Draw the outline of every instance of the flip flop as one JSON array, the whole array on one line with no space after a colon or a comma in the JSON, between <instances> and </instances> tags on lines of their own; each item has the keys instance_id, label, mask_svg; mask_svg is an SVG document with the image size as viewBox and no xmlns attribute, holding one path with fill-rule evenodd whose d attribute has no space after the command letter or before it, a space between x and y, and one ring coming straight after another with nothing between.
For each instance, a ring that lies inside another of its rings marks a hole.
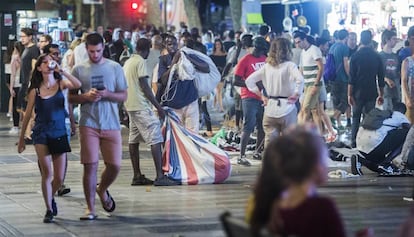
<instances>
[{"instance_id":1,"label":"flip flop","mask_svg":"<svg viewBox=\"0 0 414 237\"><path fill-rule=\"evenodd\" d=\"M86 213L85 215L80 217L80 220L93 220L97 219L98 216L92 213Z\"/></svg>"},{"instance_id":2,"label":"flip flop","mask_svg":"<svg viewBox=\"0 0 414 237\"><path fill-rule=\"evenodd\" d=\"M108 190L106 190L106 192L107 196L108 196L106 201L102 201L101 199L103 209L108 212L113 212L115 209L116 208L116 204L113 198L110 194ZM112 202L112 206L109 208L107 208L107 204L109 204L109 201Z\"/></svg>"}]
</instances>

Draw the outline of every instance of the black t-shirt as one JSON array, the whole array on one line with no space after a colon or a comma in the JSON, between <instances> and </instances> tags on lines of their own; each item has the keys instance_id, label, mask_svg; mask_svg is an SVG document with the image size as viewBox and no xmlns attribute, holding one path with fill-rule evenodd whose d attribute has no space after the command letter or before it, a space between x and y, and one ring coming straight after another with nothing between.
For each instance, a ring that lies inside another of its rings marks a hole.
<instances>
[{"instance_id":1,"label":"black t-shirt","mask_svg":"<svg viewBox=\"0 0 414 237\"><path fill-rule=\"evenodd\" d=\"M385 86L384 77L384 69L382 61L378 53L374 51L371 47L361 47L357 52L352 55L350 62L350 77L349 82L353 87L353 95L356 100L361 100L365 101L370 100L374 100L378 97L377 86L377 79L378 81L378 85L381 89Z\"/></svg>"},{"instance_id":2,"label":"black t-shirt","mask_svg":"<svg viewBox=\"0 0 414 237\"><path fill-rule=\"evenodd\" d=\"M30 80L32 68L32 59L36 60L39 56L40 55L40 51L38 47L36 45L32 45L32 46L25 48L22 54L21 59L21 63L20 82L23 84L28 84Z\"/></svg>"}]
</instances>

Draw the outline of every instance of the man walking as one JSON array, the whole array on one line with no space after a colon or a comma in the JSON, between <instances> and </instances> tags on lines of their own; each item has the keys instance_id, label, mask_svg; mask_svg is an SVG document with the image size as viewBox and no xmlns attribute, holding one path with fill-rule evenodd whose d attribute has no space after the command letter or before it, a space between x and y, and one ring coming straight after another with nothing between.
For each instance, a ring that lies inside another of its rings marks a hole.
<instances>
[{"instance_id":1,"label":"man walking","mask_svg":"<svg viewBox=\"0 0 414 237\"><path fill-rule=\"evenodd\" d=\"M323 71L322 53L320 49L308 41L307 37L311 37L302 32L297 32L294 36L295 43L298 47L302 49L300 60L300 68L304 77L305 88L304 89L304 98L302 104L301 109L298 116L298 123L304 123L310 121L310 115L312 115L313 122L316 124L322 135L322 132L320 118L318 111L320 87L322 86L321 79Z\"/></svg>"},{"instance_id":2,"label":"man walking","mask_svg":"<svg viewBox=\"0 0 414 237\"><path fill-rule=\"evenodd\" d=\"M126 101L127 95L127 86L123 70L119 64L110 60L103 58L104 42L103 38L97 32L87 35L85 44L89 59L77 65L73 69L72 74L82 82L79 95L77 91L72 91L70 95L70 103L81 104L80 111L79 131L80 139L80 156L81 162L84 166L83 184L87 208L85 215L79 218L82 220L93 220L97 217L95 209L95 193L97 193L101 201L103 209L109 212L113 212L116 206L114 201L107 188L115 181L120 169L122 154L122 140L121 136L118 109L118 103ZM100 181L97 187L97 175L99 160L99 149L106 167L102 172Z\"/></svg>"},{"instance_id":3,"label":"man walking","mask_svg":"<svg viewBox=\"0 0 414 237\"><path fill-rule=\"evenodd\" d=\"M26 108L26 99L28 87L30 80L32 71L37 58L40 54L39 48L38 48L33 41L34 31L29 28L22 28L20 34L20 40L22 44L25 48L22 54L21 59L20 78L20 82L22 85L20 88L17 99L17 109L24 113ZM21 132L25 132L25 140L28 144L32 142L31 137L31 129L32 125L30 125L27 130ZM33 116L31 123L35 120Z\"/></svg>"},{"instance_id":4,"label":"man walking","mask_svg":"<svg viewBox=\"0 0 414 237\"><path fill-rule=\"evenodd\" d=\"M368 30L366 30L361 32L360 40L361 44L360 48L352 57L350 61L350 78L348 86L348 101L352 108L352 114L351 147L356 148L356 137L360 124L361 114L366 114L372 110L375 106L376 102L381 106L383 102L383 92L385 84L384 79L384 70L381 58L378 53L374 51L371 45L372 37L372 33Z\"/></svg>"},{"instance_id":5,"label":"man walking","mask_svg":"<svg viewBox=\"0 0 414 237\"><path fill-rule=\"evenodd\" d=\"M345 113L348 107L347 94L347 90L349 70L349 49L347 45L346 45L348 37L348 30L342 29L337 33L338 39L331 47L328 53L333 55L335 63L336 71L336 76L335 81L331 82L331 87L332 99L334 110L333 119L336 120L336 125L338 129L343 128L341 124L340 116Z\"/></svg>"}]
</instances>

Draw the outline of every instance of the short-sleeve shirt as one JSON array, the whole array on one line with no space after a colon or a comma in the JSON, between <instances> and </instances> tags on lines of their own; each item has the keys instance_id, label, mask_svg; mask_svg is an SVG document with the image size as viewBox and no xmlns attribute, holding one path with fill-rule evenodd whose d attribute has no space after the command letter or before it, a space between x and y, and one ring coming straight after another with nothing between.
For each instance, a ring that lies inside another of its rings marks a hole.
<instances>
[{"instance_id":1,"label":"short-sleeve shirt","mask_svg":"<svg viewBox=\"0 0 414 237\"><path fill-rule=\"evenodd\" d=\"M263 55L259 57L255 57L251 54L247 54L239 61L235 69L235 75L239 76L243 79L241 80L246 80L249 75L258 70L265 65L266 56ZM242 99L249 98L253 98L258 100L262 99L254 93L250 91L245 87L241 87L241 97Z\"/></svg>"},{"instance_id":2,"label":"short-sleeve shirt","mask_svg":"<svg viewBox=\"0 0 414 237\"><path fill-rule=\"evenodd\" d=\"M81 81L82 85L80 89L81 93L87 93L91 88L104 87L109 91L116 92L127 90L127 84L122 67L117 63L107 59L103 59L103 63L99 64L92 63L89 60L75 66L72 71L72 75L76 77ZM104 130L120 130L119 114L118 109L118 103L116 102L103 99L103 100L96 102L82 104L80 108L80 116L79 125Z\"/></svg>"},{"instance_id":3,"label":"short-sleeve shirt","mask_svg":"<svg viewBox=\"0 0 414 237\"><path fill-rule=\"evenodd\" d=\"M21 57L21 65L20 78L20 82L27 85L29 83L31 75L32 67L32 60L36 60L39 56L40 55L40 51L36 45L34 45L24 49L24 50Z\"/></svg>"},{"instance_id":4,"label":"short-sleeve shirt","mask_svg":"<svg viewBox=\"0 0 414 237\"><path fill-rule=\"evenodd\" d=\"M385 76L386 77L390 79L395 83L400 84L399 63L398 55L394 53L387 53L382 51L379 54L382 60L384 66L384 70ZM389 87L387 83L386 82L384 89L384 97L388 97L399 98L399 86L395 86L392 88Z\"/></svg>"},{"instance_id":5,"label":"short-sleeve shirt","mask_svg":"<svg viewBox=\"0 0 414 237\"><path fill-rule=\"evenodd\" d=\"M312 45L306 50L304 49L301 54L300 63L300 65L303 71L305 86L313 85L316 80L319 68L318 67L317 60L322 60L322 53L320 49L314 45Z\"/></svg>"},{"instance_id":6,"label":"short-sleeve shirt","mask_svg":"<svg viewBox=\"0 0 414 237\"><path fill-rule=\"evenodd\" d=\"M124 104L127 111L138 111L145 110L151 108L151 106L148 100L145 96L140 85L139 80L140 77L148 76L145 60L141 56L137 54L132 54L130 58L126 61L123 67L128 87L128 95L127 99Z\"/></svg>"},{"instance_id":7,"label":"short-sleeve shirt","mask_svg":"<svg viewBox=\"0 0 414 237\"><path fill-rule=\"evenodd\" d=\"M337 42L330 47L329 53L333 54L336 68L337 69L336 80L337 80L348 83L348 77L345 71L345 66L344 68L343 60L344 58L349 56L349 48L345 44Z\"/></svg>"}]
</instances>

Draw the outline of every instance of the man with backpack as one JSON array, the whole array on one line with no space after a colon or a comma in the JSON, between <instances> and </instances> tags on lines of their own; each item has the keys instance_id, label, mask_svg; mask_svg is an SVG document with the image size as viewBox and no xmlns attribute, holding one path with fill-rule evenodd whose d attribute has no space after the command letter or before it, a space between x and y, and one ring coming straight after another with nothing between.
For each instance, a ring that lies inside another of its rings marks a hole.
<instances>
[{"instance_id":1,"label":"man with backpack","mask_svg":"<svg viewBox=\"0 0 414 237\"><path fill-rule=\"evenodd\" d=\"M334 109L333 119L336 120L336 126L338 129L342 128L340 118L341 114L345 113L348 107L347 94L348 79L349 71L349 63L348 61L349 49L346 44L348 37L348 31L343 29L338 32L338 40L331 47L328 54L327 62L325 66L325 71L326 71L333 67L335 74L334 79L329 82L331 87L332 100ZM329 63L329 56L333 57L332 63ZM324 76L324 80L330 80Z\"/></svg>"},{"instance_id":2,"label":"man with backpack","mask_svg":"<svg viewBox=\"0 0 414 237\"><path fill-rule=\"evenodd\" d=\"M394 107L394 111L386 110L380 110L376 108L372 110L365 116L357 136L357 147L359 154L351 156L351 170L354 175L362 175L361 166L362 164L372 171L380 173L391 174L397 171L397 170L390 162L400 154L403 146L402 144L406 138L410 125L408 119L404 114L406 111L406 106L402 103L396 103Z\"/></svg>"}]
</instances>

